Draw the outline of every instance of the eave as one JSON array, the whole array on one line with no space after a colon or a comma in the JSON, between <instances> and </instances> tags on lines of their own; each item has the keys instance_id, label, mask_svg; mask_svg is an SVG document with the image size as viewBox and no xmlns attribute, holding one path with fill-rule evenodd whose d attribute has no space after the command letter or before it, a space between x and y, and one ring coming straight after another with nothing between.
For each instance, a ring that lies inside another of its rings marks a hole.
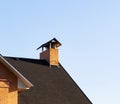
<instances>
[{"instance_id":1,"label":"eave","mask_svg":"<svg viewBox=\"0 0 120 104\"><path fill-rule=\"evenodd\" d=\"M26 90L33 86L33 84L29 81L18 71L3 57L2 56L1 54L0 56L0 62L4 64L16 77L17 75L18 81L18 91L21 90ZM25 86L23 87L19 87L19 80L22 84L23 85Z\"/></svg>"}]
</instances>

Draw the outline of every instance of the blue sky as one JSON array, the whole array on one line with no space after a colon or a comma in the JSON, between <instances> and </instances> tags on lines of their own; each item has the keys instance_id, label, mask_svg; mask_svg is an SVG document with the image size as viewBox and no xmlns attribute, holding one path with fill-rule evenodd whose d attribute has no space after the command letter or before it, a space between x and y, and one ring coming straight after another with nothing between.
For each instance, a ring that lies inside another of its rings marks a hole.
<instances>
[{"instance_id":1,"label":"blue sky","mask_svg":"<svg viewBox=\"0 0 120 104\"><path fill-rule=\"evenodd\" d=\"M63 44L60 48L60 61L67 71L72 77L89 98L94 104L120 104L120 98L119 100L120 94L120 1L118 0L18 0L4 0L0 2L0 52L2 55L9 56L13 56L35 58L39 58L39 51L35 51L42 43L46 42L54 37L55 37Z\"/></svg>"}]
</instances>

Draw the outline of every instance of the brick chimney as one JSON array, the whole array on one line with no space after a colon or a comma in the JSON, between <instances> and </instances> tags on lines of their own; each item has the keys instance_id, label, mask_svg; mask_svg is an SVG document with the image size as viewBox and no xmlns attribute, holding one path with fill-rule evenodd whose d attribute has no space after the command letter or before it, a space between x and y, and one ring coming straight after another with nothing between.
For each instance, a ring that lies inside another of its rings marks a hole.
<instances>
[{"instance_id":1,"label":"brick chimney","mask_svg":"<svg viewBox=\"0 0 120 104\"><path fill-rule=\"evenodd\" d=\"M38 48L37 49L37 50L41 48L42 48L42 52L40 54L40 59L45 59L49 64L50 65L58 66L59 64L59 59L58 61L59 57L58 52L58 47L62 45L61 44L57 39L53 38L53 39L44 44L43 44Z\"/></svg>"}]
</instances>

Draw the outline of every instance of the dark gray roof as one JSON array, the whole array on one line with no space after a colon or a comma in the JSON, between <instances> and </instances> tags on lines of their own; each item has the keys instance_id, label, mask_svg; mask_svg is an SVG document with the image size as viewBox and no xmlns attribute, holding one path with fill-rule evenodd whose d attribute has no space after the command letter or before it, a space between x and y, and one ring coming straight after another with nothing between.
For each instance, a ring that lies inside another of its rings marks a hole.
<instances>
[{"instance_id":1,"label":"dark gray roof","mask_svg":"<svg viewBox=\"0 0 120 104\"><path fill-rule=\"evenodd\" d=\"M31 82L34 86L28 90L24 92L19 93L19 104L92 104L90 100L88 98L78 86L73 80L70 76L61 65L59 67L53 66L50 67L46 60L32 59L24 58L8 57L3 57L13 66L24 76Z\"/></svg>"}]
</instances>

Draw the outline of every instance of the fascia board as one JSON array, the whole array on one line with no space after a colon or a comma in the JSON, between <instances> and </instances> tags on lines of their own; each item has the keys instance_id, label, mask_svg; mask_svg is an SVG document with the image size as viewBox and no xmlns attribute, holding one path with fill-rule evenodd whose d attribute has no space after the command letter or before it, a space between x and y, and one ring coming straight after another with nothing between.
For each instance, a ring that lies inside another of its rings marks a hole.
<instances>
[{"instance_id":1,"label":"fascia board","mask_svg":"<svg viewBox=\"0 0 120 104\"><path fill-rule=\"evenodd\" d=\"M28 89L34 85L29 81L19 72L6 60L0 55L0 62L1 62L13 73L19 78L17 79L19 79L28 87L25 89Z\"/></svg>"}]
</instances>

